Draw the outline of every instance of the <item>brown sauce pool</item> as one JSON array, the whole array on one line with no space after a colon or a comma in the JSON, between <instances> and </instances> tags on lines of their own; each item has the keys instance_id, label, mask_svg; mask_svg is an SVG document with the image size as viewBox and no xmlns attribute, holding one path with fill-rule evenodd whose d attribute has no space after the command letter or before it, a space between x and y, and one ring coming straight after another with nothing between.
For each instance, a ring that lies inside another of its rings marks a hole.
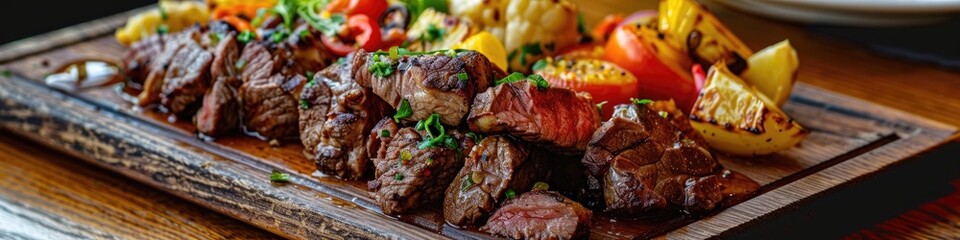
<instances>
[{"instance_id":1,"label":"brown sauce pool","mask_svg":"<svg viewBox=\"0 0 960 240\"><path fill-rule=\"evenodd\" d=\"M44 78L44 82L48 86L65 91L73 92L91 88L111 85L121 82L123 79L119 65L109 61L96 59L83 59L70 62L58 68L52 73L48 75Z\"/></svg>"}]
</instances>

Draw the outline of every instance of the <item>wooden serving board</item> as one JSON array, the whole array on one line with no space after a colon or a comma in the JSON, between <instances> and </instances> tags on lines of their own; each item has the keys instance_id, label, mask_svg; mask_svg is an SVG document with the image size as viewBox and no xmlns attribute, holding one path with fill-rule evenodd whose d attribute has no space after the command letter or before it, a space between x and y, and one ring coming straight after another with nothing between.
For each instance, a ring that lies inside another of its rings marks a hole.
<instances>
[{"instance_id":1,"label":"wooden serving board","mask_svg":"<svg viewBox=\"0 0 960 240\"><path fill-rule=\"evenodd\" d=\"M190 121L169 122L165 116L136 109L121 98L115 86L72 92L62 92L46 87L41 80L50 71L72 60L90 58L119 60L124 50L110 34L130 12L0 47L0 70L11 70L12 76L0 76L0 127L177 195L283 236L298 238L407 238L411 239L460 238L487 238L491 236L471 229L458 229L444 223L439 202L402 216L384 216L368 195L365 182L347 182L317 175L312 162L303 156L300 142L285 142L277 148L257 139L238 135L207 142L196 138ZM591 238L705 237L738 231L766 218L774 218L781 209L800 206L807 200L868 175L941 143L957 131L954 127L919 118L894 110L830 92L800 83L784 110L812 132L801 146L771 156L749 159L721 158L722 165L747 175L763 185L755 196L739 204L716 211L705 217L684 217L650 220L622 220L595 216ZM290 184L274 184L267 179L273 169L292 174Z\"/></svg>"}]
</instances>

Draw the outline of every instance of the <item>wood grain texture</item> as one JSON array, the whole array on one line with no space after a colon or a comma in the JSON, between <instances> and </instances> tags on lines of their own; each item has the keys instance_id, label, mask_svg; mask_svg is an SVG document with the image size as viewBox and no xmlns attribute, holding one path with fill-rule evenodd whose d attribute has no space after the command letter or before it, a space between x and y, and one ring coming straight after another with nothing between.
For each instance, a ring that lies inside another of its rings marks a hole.
<instances>
[{"instance_id":1,"label":"wood grain texture","mask_svg":"<svg viewBox=\"0 0 960 240\"><path fill-rule=\"evenodd\" d=\"M155 189L114 175L101 168L94 167L76 158L70 157L15 137L12 132L0 131L0 173L0 238L31 239L200 239L275 239L280 237L220 214Z\"/></svg>"},{"instance_id":2,"label":"wood grain texture","mask_svg":"<svg viewBox=\"0 0 960 240\"><path fill-rule=\"evenodd\" d=\"M34 84L3 80L0 90L0 125L49 145L69 152L165 190L285 236L300 237L329 237L351 234L355 237L437 237L436 232L459 238L484 237L473 232L450 228L443 224L435 206L401 217L405 224L379 214L362 185L312 176L313 165L302 157L298 143L288 143L281 147L270 147L265 143L243 138L226 138L209 144L192 138L192 128L187 123L167 124L162 117L133 110L120 100L112 89L99 89L65 95L46 90ZM597 224L593 237L649 237L686 225L668 236L704 237L723 233L776 214L777 209L801 204L804 199L887 166L904 157L935 145L954 132L953 128L885 108L829 93L802 83L785 110L814 131L802 147L771 157L752 159L721 159L726 166L746 173L764 184L763 194L703 220L675 219L655 228L642 228L648 224L626 221L613 224ZM0 66L32 79L38 79L63 62L86 57L117 58L122 48L109 37L102 37L28 57ZM271 169L280 169L294 173L294 185L276 186L261 182ZM590 22L606 13L627 7L610 4L605 8L584 2L582 6ZM850 80L853 75L841 75L844 79L828 75L828 80ZM801 82L818 81L802 74L807 70L801 70ZM740 34L756 50L761 45ZM642 6L650 2L631 2L617 4ZM815 56L812 60L829 60L832 56ZM593 4L609 4L604 0Z\"/></svg>"}]
</instances>

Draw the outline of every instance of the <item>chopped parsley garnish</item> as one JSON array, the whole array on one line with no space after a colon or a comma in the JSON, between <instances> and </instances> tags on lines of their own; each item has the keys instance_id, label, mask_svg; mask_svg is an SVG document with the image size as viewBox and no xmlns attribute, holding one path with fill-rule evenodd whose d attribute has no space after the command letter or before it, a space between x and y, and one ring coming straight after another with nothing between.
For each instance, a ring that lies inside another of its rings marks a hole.
<instances>
[{"instance_id":1,"label":"chopped parsley garnish","mask_svg":"<svg viewBox=\"0 0 960 240\"><path fill-rule=\"evenodd\" d=\"M376 77L382 77L380 78L386 77L390 75L394 72L394 70L393 66L389 63L377 61L370 65L371 66L367 69Z\"/></svg>"},{"instance_id":2,"label":"chopped parsley garnish","mask_svg":"<svg viewBox=\"0 0 960 240\"><path fill-rule=\"evenodd\" d=\"M433 158L428 158L426 161L426 165L428 166L433 164L434 160Z\"/></svg>"},{"instance_id":3,"label":"chopped parsley garnish","mask_svg":"<svg viewBox=\"0 0 960 240\"><path fill-rule=\"evenodd\" d=\"M432 42L442 40L444 33L444 29L442 29L438 27L434 24L429 24L423 36L424 40L428 42Z\"/></svg>"},{"instance_id":4,"label":"chopped parsley garnish","mask_svg":"<svg viewBox=\"0 0 960 240\"><path fill-rule=\"evenodd\" d=\"M220 38L221 38L219 34L215 33L214 31L210 31L208 35L211 40L215 46L217 44L220 42Z\"/></svg>"},{"instance_id":5,"label":"chopped parsley garnish","mask_svg":"<svg viewBox=\"0 0 960 240\"><path fill-rule=\"evenodd\" d=\"M500 84L517 82L524 79L524 75L523 74L518 72L515 72L502 79L495 81L495 85L500 85Z\"/></svg>"},{"instance_id":6,"label":"chopped parsley garnish","mask_svg":"<svg viewBox=\"0 0 960 240\"><path fill-rule=\"evenodd\" d=\"M415 124L415 129L418 131L422 131L426 128L425 127L424 121L418 121L416 125Z\"/></svg>"},{"instance_id":7,"label":"chopped parsley garnish","mask_svg":"<svg viewBox=\"0 0 960 240\"><path fill-rule=\"evenodd\" d=\"M257 28L261 25L266 13L268 12L268 9L264 8L261 8L257 10L257 14L256 15L251 21L251 26L255 28Z\"/></svg>"},{"instance_id":8,"label":"chopped parsley garnish","mask_svg":"<svg viewBox=\"0 0 960 240\"><path fill-rule=\"evenodd\" d=\"M516 197L516 192L512 189L507 189L504 194L507 200L512 199Z\"/></svg>"},{"instance_id":9,"label":"chopped parsley garnish","mask_svg":"<svg viewBox=\"0 0 960 240\"><path fill-rule=\"evenodd\" d=\"M479 143L482 139L482 137L480 134L472 132L467 132L465 135L469 138L475 139L474 140L475 143Z\"/></svg>"},{"instance_id":10,"label":"chopped parsley garnish","mask_svg":"<svg viewBox=\"0 0 960 240\"><path fill-rule=\"evenodd\" d=\"M545 191L549 189L549 184L548 184L544 182L537 182L533 185L532 189L538 190L542 190Z\"/></svg>"},{"instance_id":11,"label":"chopped parsley garnish","mask_svg":"<svg viewBox=\"0 0 960 240\"><path fill-rule=\"evenodd\" d=\"M444 128L440 121L440 115L434 112L431 116L426 119L424 126L426 131L430 137L437 138L445 134Z\"/></svg>"},{"instance_id":12,"label":"chopped parsley garnish","mask_svg":"<svg viewBox=\"0 0 960 240\"><path fill-rule=\"evenodd\" d=\"M542 45L538 42L528 44L524 45L520 48L519 58L520 56L519 63L522 65L526 65L526 59L527 55L531 55L534 56L538 55L542 55L543 53L541 46Z\"/></svg>"},{"instance_id":13,"label":"chopped parsley garnish","mask_svg":"<svg viewBox=\"0 0 960 240\"><path fill-rule=\"evenodd\" d=\"M166 21L168 19L168 15L165 9L162 4L158 4L159 12L161 19L161 20Z\"/></svg>"},{"instance_id":14,"label":"chopped parsley garnish","mask_svg":"<svg viewBox=\"0 0 960 240\"><path fill-rule=\"evenodd\" d=\"M9 70L3 70L1 71L0 72L0 76L7 77L8 77L8 78L12 76L12 72Z\"/></svg>"},{"instance_id":15,"label":"chopped parsley garnish","mask_svg":"<svg viewBox=\"0 0 960 240\"><path fill-rule=\"evenodd\" d=\"M285 31L277 31L272 34L270 38L272 42L277 43L282 43L287 37L288 33Z\"/></svg>"},{"instance_id":16,"label":"chopped parsley garnish","mask_svg":"<svg viewBox=\"0 0 960 240\"><path fill-rule=\"evenodd\" d=\"M602 114L602 109L604 105L608 103L608 101L603 101L597 104L596 105L598 112L598 114L599 112L601 116Z\"/></svg>"},{"instance_id":17,"label":"chopped parsley garnish","mask_svg":"<svg viewBox=\"0 0 960 240\"><path fill-rule=\"evenodd\" d=\"M288 182L290 177L290 175L286 173L283 173L277 170L273 170L270 175L270 181L275 182Z\"/></svg>"},{"instance_id":18,"label":"chopped parsley garnish","mask_svg":"<svg viewBox=\"0 0 960 240\"><path fill-rule=\"evenodd\" d=\"M456 73L456 78L457 77L459 81L467 81L469 78L468 74L464 72L462 72L457 74Z\"/></svg>"},{"instance_id":19,"label":"chopped parsley garnish","mask_svg":"<svg viewBox=\"0 0 960 240\"><path fill-rule=\"evenodd\" d=\"M400 160L405 162L408 161L412 159L412 155L409 151L405 150L401 150L400 153L399 158L400 156Z\"/></svg>"},{"instance_id":20,"label":"chopped parsley garnish","mask_svg":"<svg viewBox=\"0 0 960 240\"><path fill-rule=\"evenodd\" d=\"M254 33L249 30L246 30L242 32L237 36L237 42L238 40L241 44L245 44L255 39L255 37Z\"/></svg>"},{"instance_id":21,"label":"chopped parsley garnish","mask_svg":"<svg viewBox=\"0 0 960 240\"><path fill-rule=\"evenodd\" d=\"M242 71L244 69L246 62L246 60L241 58L236 62L234 66L238 71Z\"/></svg>"},{"instance_id":22,"label":"chopped parsley garnish","mask_svg":"<svg viewBox=\"0 0 960 240\"><path fill-rule=\"evenodd\" d=\"M585 25L584 16L582 12L579 12L577 16L577 28L579 33L583 34L587 33L586 27Z\"/></svg>"},{"instance_id":23,"label":"chopped parsley garnish","mask_svg":"<svg viewBox=\"0 0 960 240\"><path fill-rule=\"evenodd\" d=\"M337 59L337 64L342 65L346 63L346 59L345 57L341 57Z\"/></svg>"},{"instance_id":24,"label":"chopped parsley garnish","mask_svg":"<svg viewBox=\"0 0 960 240\"><path fill-rule=\"evenodd\" d=\"M169 31L169 29L167 25L166 24L162 24L158 26L156 30L157 34L162 35L167 34Z\"/></svg>"},{"instance_id":25,"label":"chopped parsley garnish","mask_svg":"<svg viewBox=\"0 0 960 240\"><path fill-rule=\"evenodd\" d=\"M669 114L668 112L664 111L659 111L658 113L660 117L665 119L668 118Z\"/></svg>"},{"instance_id":26,"label":"chopped parsley garnish","mask_svg":"<svg viewBox=\"0 0 960 240\"><path fill-rule=\"evenodd\" d=\"M465 191L475 184L472 180L470 176L466 176L462 182L461 185L461 191Z\"/></svg>"},{"instance_id":27,"label":"chopped parsley garnish","mask_svg":"<svg viewBox=\"0 0 960 240\"><path fill-rule=\"evenodd\" d=\"M649 104L654 103L654 101L649 99L642 99L630 98L631 102L638 105L645 105Z\"/></svg>"},{"instance_id":28,"label":"chopped parsley garnish","mask_svg":"<svg viewBox=\"0 0 960 240\"><path fill-rule=\"evenodd\" d=\"M395 180L400 181L401 181L405 178L404 175L403 175L399 173L398 173L394 176Z\"/></svg>"},{"instance_id":29,"label":"chopped parsley garnish","mask_svg":"<svg viewBox=\"0 0 960 240\"><path fill-rule=\"evenodd\" d=\"M513 50L515 51L511 51L508 56L508 62L512 62L516 57L519 51L517 50Z\"/></svg>"},{"instance_id":30,"label":"chopped parsley garnish","mask_svg":"<svg viewBox=\"0 0 960 240\"><path fill-rule=\"evenodd\" d=\"M532 66L532 70L536 71L539 70L546 68L546 67L548 64L546 60L547 59L540 59Z\"/></svg>"},{"instance_id":31,"label":"chopped parsley garnish","mask_svg":"<svg viewBox=\"0 0 960 240\"><path fill-rule=\"evenodd\" d=\"M390 132L388 130L384 129L380 131L380 135L379 136L383 138L390 137Z\"/></svg>"},{"instance_id":32,"label":"chopped parsley garnish","mask_svg":"<svg viewBox=\"0 0 960 240\"><path fill-rule=\"evenodd\" d=\"M455 139L451 137L446 137L444 140L444 144L447 148L454 149L459 149L459 145Z\"/></svg>"},{"instance_id":33,"label":"chopped parsley garnish","mask_svg":"<svg viewBox=\"0 0 960 240\"><path fill-rule=\"evenodd\" d=\"M395 60L397 60L398 59L400 54L399 52L400 48L395 46L392 46L388 51L388 52L390 59Z\"/></svg>"},{"instance_id":34,"label":"chopped parsley garnish","mask_svg":"<svg viewBox=\"0 0 960 240\"><path fill-rule=\"evenodd\" d=\"M399 122L400 119L405 118L412 116L412 111L411 107L409 103L406 99L402 99L402 100L399 106L398 106L396 114L393 117L395 122Z\"/></svg>"},{"instance_id":35,"label":"chopped parsley garnish","mask_svg":"<svg viewBox=\"0 0 960 240\"><path fill-rule=\"evenodd\" d=\"M540 75L536 74L531 75L526 78L533 83L540 91L544 91L548 89L549 89L550 85L551 84Z\"/></svg>"},{"instance_id":36,"label":"chopped parsley garnish","mask_svg":"<svg viewBox=\"0 0 960 240\"><path fill-rule=\"evenodd\" d=\"M517 72L515 72L502 79L495 81L495 85L498 85L506 83L511 83L518 82L522 80L528 80L540 90L544 91L550 88L550 83L544 79L541 75L534 74L524 77L524 75Z\"/></svg>"},{"instance_id":37,"label":"chopped parsley garnish","mask_svg":"<svg viewBox=\"0 0 960 240\"><path fill-rule=\"evenodd\" d=\"M300 102L300 109L307 110L305 109L309 109L310 105L310 103L305 99L301 99Z\"/></svg>"},{"instance_id":38,"label":"chopped parsley garnish","mask_svg":"<svg viewBox=\"0 0 960 240\"><path fill-rule=\"evenodd\" d=\"M315 73L312 71L306 71L306 76L309 81L309 83L314 83L314 79Z\"/></svg>"}]
</instances>

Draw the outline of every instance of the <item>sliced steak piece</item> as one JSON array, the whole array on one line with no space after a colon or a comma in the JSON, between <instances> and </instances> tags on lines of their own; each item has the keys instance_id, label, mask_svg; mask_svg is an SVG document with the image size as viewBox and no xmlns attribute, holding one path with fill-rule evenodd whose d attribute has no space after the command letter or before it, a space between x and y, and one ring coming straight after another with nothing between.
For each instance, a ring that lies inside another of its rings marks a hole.
<instances>
[{"instance_id":1,"label":"sliced steak piece","mask_svg":"<svg viewBox=\"0 0 960 240\"><path fill-rule=\"evenodd\" d=\"M123 60L125 75L126 76L133 80L133 82L142 85L147 76L152 70L151 66L157 66L151 63L160 55L164 52L165 43L168 35L158 34L136 42L131 45L126 51L124 55Z\"/></svg>"},{"instance_id":2,"label":"sliced steak piece","mask_svg":"<svg viewBox=\"0 0 960 240\"><path fill-rule=\"evenodd\" d=\"M400 214L423 205L434 203L442 199L444 192L453 179L457 172L463 165L461 150L440 146L421 149L417 146L428 136L424 131L416 131L412 126L398 130L388 136L378 137L381 142L377 157L372 159L375 169L375 179L367 183L372 196L385 214L392 215ZM446 132L464 148L473 148L473 140L464 137L455 130L451 130ZM382 129L374 129L375 132Z\"/></svg>"},{"instance_id":3,"label":"sliced steak piece","mask_svg":"<svg viewBox=\"0 0 960 240\"><path fill-rule=\"evenodd\" d=\"M279 71L281 66L282 66L280 62L275 61L274 56L264 42L251 42L244 46L241 57L235 65L235 68L240 69L240 79L244 82L248 82L257 79L267 79Z\"/></svg>"},{"instance_id":4,"label":"sliced steak piece","mask_svg":"<svg viewBox=\"0 0 960 240\"><path fill-rule=\"evenodd\" d=\"M613 117L602 125L593 136L585 156L582 161L588 173L590 188L596 190L602 189L607 211L620 216L639 217L645 215L669 213L679 210L689 213L701 213L714 209L723 199L721 182L724 178L722 168L704 143L698 142L699 136L687 136L697 132L683 130L682 121L672 121L662 116L659 112L665 111L682 117L682 113L665 108L661 110L654 110L655 105L650 106L646 105L624 104L615 107ZM744 187L739 190L731 188L739 194L743 191L754 191Z\"/></svg>"},{"instance_id":5,"label":"sliced steak piece","mask_svg":"<svg viewBox=\"0 0 960 240\"><path fill-rule=\"evenodd\" d=\"M284 56L281 69L281 73L286 75L299 74L304 74L307 72L318 72L327 67L336 57L327 50L320 40L320 33L315 30L307 24L302 24L295 28L292 34L289 34L286 40L278 45L276 51L284 51L278 55Z\"/></svg>"},{"instance_id":6,"label":"sliced steak piece","mask_svg":"<svg viewBox=\"0 0 960 240\"><path fill-rule=\"evenodd\" d=\"M444 205L444 217L448 223L460 226L465 225L472 225L485 218L496 209L497 203L506 199L506 192L511 190L514 194L529 191L534 183L542 180L546 177L547 169L542 154L530 154L529 150L518 142L506 136L492 136L483 139L479 144L475 146L468 156L463 167L446 190Z\"/></svg>"},{"instance_id":7,"label":"sliced steak piece","mask_svg":"<svg viewBox=\"0 0 960 240\"><path fill-rule=\"evenodd\" d=\"M183 32L180 38L185 39L184 43L172 57L164 75L164 81L161 96L161 103L167 110L170 114L179 114L188 108L192 104L201 99L209 86L209 73L210 65L213 59L212 54L202 47L200 43L200 30Z\"/></svg>"},{"instance_id":8,"label":"sliced steak piece","mask_svg":"<svg viewBox=\"0 0 960 240\"><path fill-rule=\"evenodd\" d=\"M136 55L132 61L137 63L126 62L126 66L129 76L144 76L141 94L138 95L138 105L143 106L148 106L160 102L169 67L181 49L190 44L197 45L197 40L200 31L200 27L191 27L180 32L162 37L152 38L134 44L135 49L151 49L142 51L136 50L130 50L135 52L127 55ZM158 48L153 46L147 46L150 44L163 44L163 46ZM158 49L160 52L153 52Z\"/></svg>"},{"instance_id":9,"label":"sliced steak piece","mask_svg":"<svg viewBox=\"0 0 960 240\"><path fill-rule=\"evenodd\" d=\"M456 126L460 124L468 112L472 101L476 93L484 90L489 87L498 73L499 69L495 67L481 54L475 51L467 51L456 53L454 57L446 54L437 54L406 56L401 56L394 60L382 53L368 53L362 50L358 50L352 60L352 75L361 86L372 88L374 92L387 102L394 108L398 108L404 99L408 101L412 110L412 115L404 120L416 121L425 119L434 113L440 114L442 123L447 125ZM370 68L376 61L388 64L393 71L390 75L383 77L374 76Z\"/></svg>"},{"instance_id":10,"label":"sliced steak piece","mask_svg":"<svg viewBox=\"0 0 960 240\"><path fill-rule=\"evenodd\" d=\"M239 79L239 73L235 66L240 54L234 32L219 33L214 31L212 26L209 34L218 34L218 40L216 46L212 49L213 59L210 69L213 83L204 95L202 105L196 116L196 125L199 132L207 136L218 136L238 128L240 123L240 103L237 97L237 89L241 83Z\"/></svg>"},{"instance_id":11,"label":"sliced steak piece","mask_svg":"<svg viewBox=\"0 0 960 240\"><path fill-rule=\"evenodd\" d=\"M264 140L296 138L298 134L298 113L299 101L282 86L291 82L306 82L304 77L298 74L290 78L277 74L265 79L255 79L243 83L238 91L243 105L243 125L247 131L259 134Z\"/></svg>"},{"instance_id":12,"label":"sliced steak piece","mask_svg":"<svg viewBox=\"0 0 960 240\"><path fill-rule=\"evenodd\" d=\"M519 195L514 199L508 201L492 215L486 224L480 229L495 235L515 239L586 239L589 235L592 212L581 205L555 192L536 190Z\"/></svg>"},{"instance_id":13,"label":"sliced steak piece","mask_svg":"<svg viewBox=\"0 0 960 240\"><path fill-rule=\"evenodd\" d=\"M386 103L368 89L360 87L352 78L347 78L339 73L344 68L338 65L334 65L329 68L315 75L314 81L305 87L301 95L300 124L301 140L308 153L312 154L320 171L332 175L345 179L357 179L362 177L367 168L368 154L365 146L367 134L371 132L375 122L390 114L392 110Z\"/></svg>"},{"instance_id":14,"label":"sliced steak piece","mask_svg":"<svg viewBox=\"0 0 960 240\"><path fill-rule=\"evenodd\" d=\"M551 88L544 90L540 90L528 81L520 81L512 83L499 85L477 95L468 118L468 122L471 130L483 133L508 133L524 140L538 143L547 147L576 152L581 152L586 149L587 144L593 133L600 125L600 116L588 93L576 93L572 90L561 88Z\"/></svg>"}]
</instances>

